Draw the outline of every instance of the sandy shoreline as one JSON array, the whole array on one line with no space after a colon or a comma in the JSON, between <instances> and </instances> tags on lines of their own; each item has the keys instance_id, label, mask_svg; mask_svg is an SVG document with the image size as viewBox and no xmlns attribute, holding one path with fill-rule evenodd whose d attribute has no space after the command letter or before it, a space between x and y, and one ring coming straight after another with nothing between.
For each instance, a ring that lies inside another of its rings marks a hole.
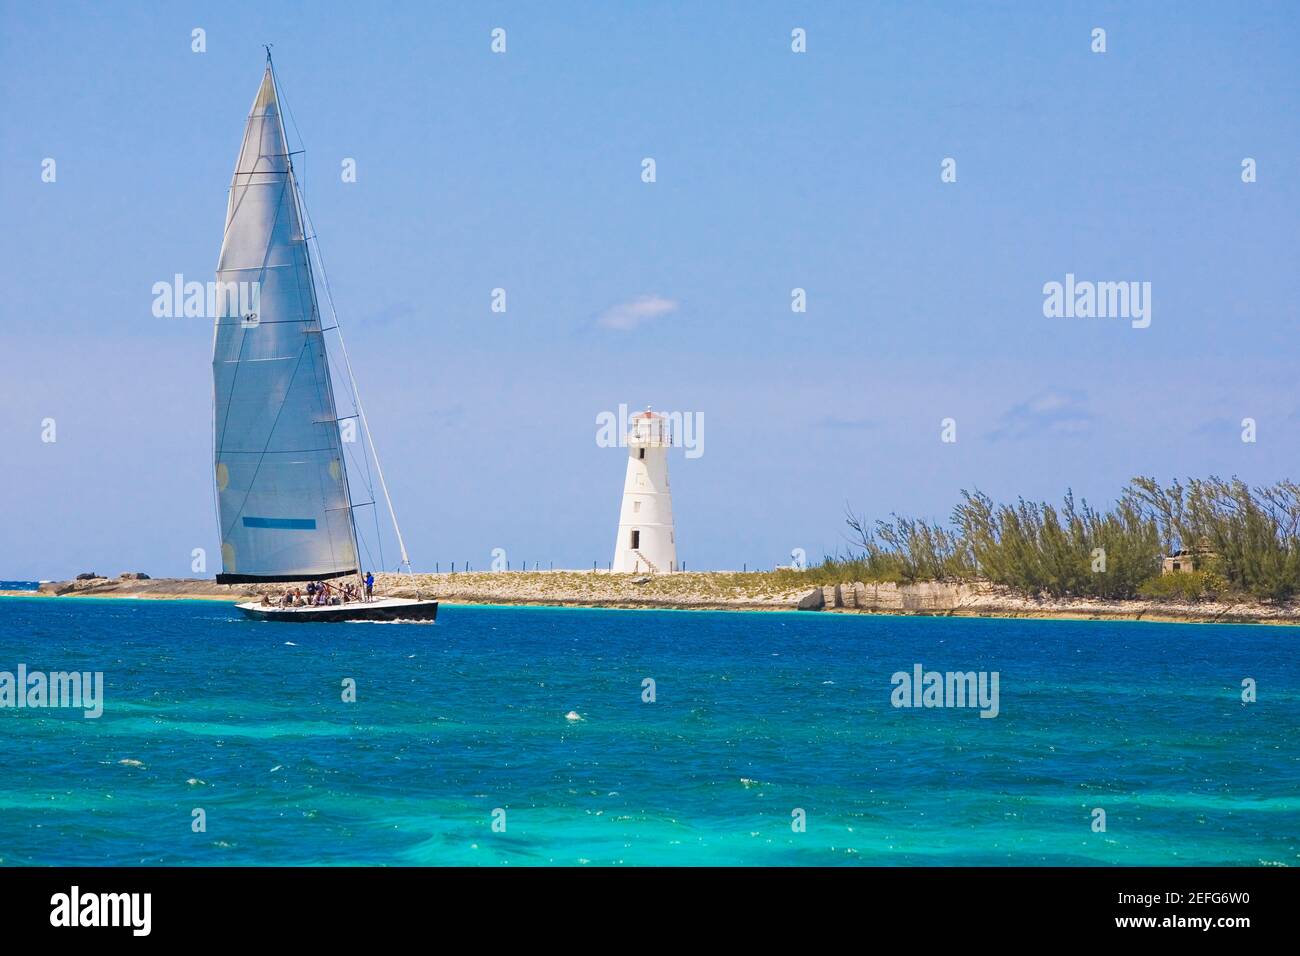
<instances>
[{"instance_id":1,"label":"sandy shoreline","mask_svg":"<svg viewBox=\"0 0 1300 956\"><path fill-rule=\"evenodd\" d=\"M1300 606L1288 605L1104 601L1088 599L1030 599L987 584L922 584L910 585L847 583L828 585L804 584L799 577L721 572L692 572L652 577L587 571L539 571L531 572L480 572L407 575L381 574L376 577L377 592L403 597L423 596L454 604L649 609L764 611L801 609L828 613L1091 620L1119 620L1179 623L1254 623L1300 625ZM250 585L222 586L209 579L98 579L90 581L50 582L37 591L2 591L0 596L239 601L253 599L277 589Z\"/></svg>"}]
</instances>

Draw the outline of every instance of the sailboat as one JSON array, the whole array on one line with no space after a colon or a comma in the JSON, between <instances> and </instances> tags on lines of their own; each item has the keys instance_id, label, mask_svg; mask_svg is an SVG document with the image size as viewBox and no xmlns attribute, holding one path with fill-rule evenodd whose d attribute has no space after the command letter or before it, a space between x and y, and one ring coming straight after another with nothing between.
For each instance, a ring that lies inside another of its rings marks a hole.
<instances>
[{"instance_id":1,"label":"sailboat","mask_svg":"<svg viewBox=\"0 0 1300 956\"><path fill-rule=\"evenodd\" d=\"M344 452L344 432L336 405L325 332L335 331L357 419L365 433L408 575L411 567L331 302L332 328L323 328L306 225L311 222L303 205L281 109L281 102L269 48L264 73L247 121L231 185L224 235L217 270L217 306L213 348L214 412L213 435L215 485L223 570L217 577L218 584L299 584L328 581L325 591L341 599L340 579L356 578L356 594L364 595L357 523ZM236 606L248 617L276 621L434 620L439 603L418 598L388 597L300 607L250 601Z\"/></svg>"}]
</instances>

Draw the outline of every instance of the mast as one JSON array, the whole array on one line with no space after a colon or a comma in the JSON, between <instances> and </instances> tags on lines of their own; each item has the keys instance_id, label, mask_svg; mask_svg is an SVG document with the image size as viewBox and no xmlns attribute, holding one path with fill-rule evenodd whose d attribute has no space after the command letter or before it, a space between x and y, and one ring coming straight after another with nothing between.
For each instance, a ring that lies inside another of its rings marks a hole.
<instances>
[{"instance_id":1,"label":"mast","mask_svg":"<svg viewBox=\"0 0 1300 956\"><path fill-rule=\"evenodd\" d=\"M372 432L369 426L342 332L342 325L335 306L317 238L315 249L336 334L353 401L356 407L390 516L399 548L401 560L419 598L419 591L377 451ZM297 186L290 155L289 160L290 177L297 206L300 211L300 220L304 225L304 241L310 246L310 241L305 235L306 227L311 221ZM351 524L355 548L358 558L357 576L359 581L364 582L364 576L360 563L359 538L353 513ZM309 256L307 256L308 270L313 279L311 284L313 304L317 304L316 286ZM354 510L347 477L346 462L342 470L350 508ZM275 80L269 43L266 46L268 67L271 71L273 84ZM283 114L279 117L283 128ZM310 229L315 238L315 227ZM281 99L279 95L277 83L277 99Z\"/></svg>"},{"instance_id":2,"label":"mast","mask_svg":"<svg viewBox=\"0 0 1300 956\"><path fill-rule=\"evenodd\" d=\"M356 574L359 583L364 591L364 577L360 557L360 541L356 525L355 506L351 494L346 461L342 451L342 441L340 433L338 446L341 477L348 508L349 524L357 567ZM286 130L283 121L283 112L277 105L277 116L280 126L282 139L285 144L289 183L303 233L304 248L310 248L310 241L307 235L309 219L298 187ZM305 257L313 310L319 324L320 310L311 258L309 252ZM271 55L271 44L265 44L267 68L270 72L278 105L283 102L276 78ZM328 389L329 407L337 430L339 420L333 390ZM355 380L350 382L354 397L356 393ZM338 321L335 314L335 325L337 330ZM350 380L352 376L350 367L348 373Z\"/></svg>"}]
</instances>

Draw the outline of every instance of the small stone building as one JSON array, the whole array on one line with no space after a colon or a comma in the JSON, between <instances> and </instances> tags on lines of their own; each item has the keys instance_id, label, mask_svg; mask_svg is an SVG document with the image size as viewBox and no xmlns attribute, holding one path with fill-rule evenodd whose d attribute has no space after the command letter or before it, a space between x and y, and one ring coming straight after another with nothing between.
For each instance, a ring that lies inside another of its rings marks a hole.
<instances>
[{"instance_id":1,"label":"small stone building","mask_svg":"<svg viewBox=\"0 0 1300 956\"><path fill-rule=\"evenodd\" d=\"M1189 572L1195 570L1198 564L1203 566L1205 561L1214 556L1213 552L1204 547L1194 549L1181 549L1162 559L1162 574Z\"/></svg>"}]
</instances>

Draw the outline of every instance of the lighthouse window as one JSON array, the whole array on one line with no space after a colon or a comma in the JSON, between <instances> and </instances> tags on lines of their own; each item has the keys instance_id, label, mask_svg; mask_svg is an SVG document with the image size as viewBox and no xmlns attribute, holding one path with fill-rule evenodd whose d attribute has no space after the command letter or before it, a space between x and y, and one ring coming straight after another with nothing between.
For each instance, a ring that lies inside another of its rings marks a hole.
<instances>
[{"instance_id":1,"label":"lighthouse window","mask_svg":"<svg viewBox=\"0 0 1300 956\"><path fill-rule=\"evenodd\" d=\"M639 513L641 505L641 503L638 499L634 503L634 513Z\"/></svg>"},{"instance_id":2,"label":"lighthouse window","mask_svg":"<svg viewBox=\"0 0 1300 956\"><path fill-rule=\"evenodd\" d=\"M639 530L635 529L631 533L631 548L634 550L639 549L640 538L640 534Z\"/></svg>"},{"instance_id":3,"label":"lighthouse window","mask_svg":"<svg viewBox=\"0 0 1300 956\"><path fill-rule=\"evenodd\" d=\"M641 448L640 450L639 448L639 459L644 459L645 457L645 448Z\"/></svg>"}]
</instances>

